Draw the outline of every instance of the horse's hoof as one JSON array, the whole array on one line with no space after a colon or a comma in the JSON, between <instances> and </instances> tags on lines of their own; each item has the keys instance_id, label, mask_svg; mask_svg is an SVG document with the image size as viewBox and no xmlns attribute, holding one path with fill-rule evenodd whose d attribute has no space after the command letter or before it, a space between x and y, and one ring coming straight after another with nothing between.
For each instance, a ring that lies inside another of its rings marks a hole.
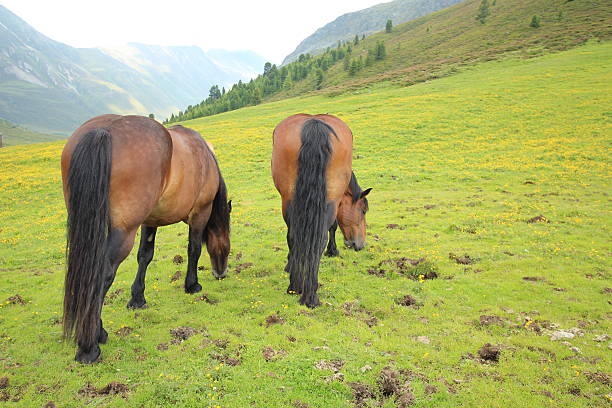
<instances>
[{"instance_id":1,"label":"horse's hoof","mask_svg":"<svg viewBox=\"0 0 612 408\"><path fill-rule=\"evenodd\" d=\"M84 352L80 348L76 354L75 359L77 361L84 364L88 364L95 363L99 359L101 352L99 346L95 345L89 352Z\"/></svg>"},{"instance_id":2,"label":"horse's hoof","mask_svg":"<svg viewBox=\"0 0 612 408\"><path fill-rule=\"evenodd\" d=\"M336 248L335 250L327 250L325 253L326 256L330 257L334 257L339 256L339 252Z\"/></svg>"},{"instance_id":3,"label":"horse's hoof","mask_svg":"<svg viewBox=\"0 0 612 408\"><path fill-rule=\"evenodd\" d=\"M145 299L136 299L132 298L128 303L127 308L130 309L143 309L147 308L147 304Z\"/></svg>"},{"instance_id":4,"label":"horse's hoof","mask_svg":"<svg viewBox=\"0 0 612 408\"><path fill-rule=\"evenodd\" d=\"M98 342L101 344L106 344L108 337L108 332L103 328L102 327L99 335Z\"/></svg>"},{"instance_id":5,"label":"horse's hoof","mask_svg":"<svg viewBox=\"0 0 612 408\"><path fill-rule=\"evenodd\" d=\"M192 294L194 294L199 292L202 290L202 286L198 283L196 283L185 287L185 293Z\"/></svg>"},{"instance_id":6,"label":"horse's hoof","mask_svg":"<svg viewBox=\"0 0 612 408\"><path fill-rule=\"evenodd\" d=\"M306 296L302 296L300 299L300 304L307 306L309 308L314 308L320 305L320 302L317 294L313 294L315 295Z\"/></svg>"}]
</instances>

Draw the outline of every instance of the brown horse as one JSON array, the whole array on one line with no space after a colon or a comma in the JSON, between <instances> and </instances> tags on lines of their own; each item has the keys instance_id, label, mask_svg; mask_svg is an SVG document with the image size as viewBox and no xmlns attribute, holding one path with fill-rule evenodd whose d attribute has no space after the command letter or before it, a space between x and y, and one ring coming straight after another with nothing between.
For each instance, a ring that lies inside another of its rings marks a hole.
<instances>
[{"instance_id":1,"label":"brown horse","mask_svg":"<svg viewBox=\"0 0 612 408\"><path fill-rule=\"evenodd\" d=\"M138 254L138 272L131 290L130 308L142 308L146 304L144 293L146 269L153 257L157 227L182 222L189 224L188 269L185 281L185 292L194 293L202 290L196 274L203 241L210 255L213 275L219 279L225 277L230 246L229 233L231 202L227 202L227 191L215 157L199 133L181 126L174 126L168 129L152 119L136 116L102 115L85 122L68 140L63 150L61 164L65 199L68 212L67 235L67 266L64 301L64 335L69 338L73 332L79 349L76 355L76 361L88 363L96 361L100 354L99 343L105 343L108 336L102 325L101 310L104 298L114 279L117 269L133 247L137 230L141 226L141 239Z\"/></svg>"},{"instance_id":2,"label":"brown horse","mask_svg":"<svg viewBox=\"0 0 612 408\"><path fill-rule=\"evenodd\" d=\"M339 222L347 246L360 250L365 244L365 214L368 209L367 195L372 189L361 190L352 171L352 132L344 122L332 115L313 115L299 114L288 117L277 126L273 133L272 174L275 185L281 196L283 217L288 227L287 239L289 252L286 270L290 275L290 282L287 292L301 294L300 303L315 308L319 303L317 294L319 262L329 233L328 255L333 256L338 254L335 242L335 232Z\"/></svg>"}]
</instances>

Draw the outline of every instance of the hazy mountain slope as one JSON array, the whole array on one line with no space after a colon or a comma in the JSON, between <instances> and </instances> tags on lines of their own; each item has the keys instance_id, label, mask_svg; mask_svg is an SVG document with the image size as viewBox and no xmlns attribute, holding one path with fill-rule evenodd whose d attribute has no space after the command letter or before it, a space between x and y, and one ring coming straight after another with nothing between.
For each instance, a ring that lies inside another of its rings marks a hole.
<instances>
[{"instance_id":1,"label":"hazy mountain slope","mask_svg":"<svg viewBox=\"0 0 612 408\"><path fill-rule=\"evenodd\" d=\"M164 47L152 45L133 44L117 49L77 49L52 40L41 34L4 7L0 5L0 117L37 130L69 132L89 117L106 112L146 114L153 113L162 118L184 106L197 102L207 95L210 87L214 84L228 85L239 80L249 80L264 65L264 59L252 53L213 50L210 57L198 47Z\"/></svg>"},{"instance_id":2,"label":"hazy mountain slope","mask_svg":"<svg viewBox=\"0 0 612 408\"><path fill-rule=\"evenodd\" d=\"M0 119L0 134L3 136L2 141L3 147L24 144L55 141L64 138L64 135L58 134L45 134L27 129L24 128L2 119Z\"/></svg>"},{"instance_id":3,"label":"hazy mountain slope","mask_svg":"<svg viewBox=\"0 0 612 408\"><path fill-rule=\"evenodd\" d=\"M295 50L284 59L283 65L296 60L300 54L305 53L316 54L330 46L335 46L339 40L351 39L356 35L370 34L384 29L387 20L391 19L394 24L402 23L431 13L457 3L463 0L396 0L391 2L377 5L360 11L344 14L321 28L301 42Z\"/></svg>"}]
</instances>

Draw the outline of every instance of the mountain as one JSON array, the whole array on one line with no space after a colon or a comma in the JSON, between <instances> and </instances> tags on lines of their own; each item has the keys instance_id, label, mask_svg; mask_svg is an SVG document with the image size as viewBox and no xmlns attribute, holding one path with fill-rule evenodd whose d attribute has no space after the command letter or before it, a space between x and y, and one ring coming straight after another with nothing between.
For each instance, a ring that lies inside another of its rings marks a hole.
<instances>
[{"instance_id":1,"label":"mountain","mask_svg":"<svg viewBox=\"0 0 612 408\"><path fill-rule=\"evenodd\" d=\"M195 46L166 47L133 43L117 49L74 48L47 38L4 7L0 5L0 117L15 123L46 132L69 132L89 117L107 112L145 114L153 113L159 117L164 117L182 107L195 103L205 97L213 84L228 85L239 80L248 80L260 70L265 61L255 53L214 50L207 53Z\"/></svg>"},{"instance_id":2,"label":"mountain","mask_svg":"<svg viewBox=\"0 0 612 408\"><path fill-rule=\"evenodd\" d=\"M612 39L612 2L607 0L571 1L538 0L527 2L520 0L488 1L488 16L480 20L476 18L481 12L482 0L466 0L455 5L428 15L394 27L391 33L379 32L361 40L334 47L316 56L302 55L296 61L280 67L266 65L264 72L251 82L236 84L225 94L217 98L209 98L171 118L172 121L182 121L215 114L248 106L317 92L332 96L348 92L370 92L368 88L380 82L388 86L408 86L461 72L482 62L512 58L528 58L564 50L584 44L589 41L608 41ZM534 27L533 20L540 21Z\"/></svg>"},{"instance_id":3,"label":"mountain","mask_svg":"<svg viewBox=\"0 0 612 408\"><path fill-rule=\"evenodd\" d=\"M463 0L396 0L388 3L379 4L369 8L343 15L319 29L301 42L295 50L284 59L283 65L296 60L302 53L318 54L328 47L335 47L338 41L351 40L357 35L361 37L384 29L388 19L392 20L393 24L400 24L461 2Z\"/></svg>"}]
</instances>

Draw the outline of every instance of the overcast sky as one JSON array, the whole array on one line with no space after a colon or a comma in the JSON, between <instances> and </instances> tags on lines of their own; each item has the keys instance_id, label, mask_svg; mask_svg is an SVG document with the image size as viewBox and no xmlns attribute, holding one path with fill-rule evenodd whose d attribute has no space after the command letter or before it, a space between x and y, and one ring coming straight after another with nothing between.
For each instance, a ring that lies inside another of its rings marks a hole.
<instances>
[{"instance_id":1,"label":"overcast sky","mask_svg":"<svg viewBox=\"0 0 612 408\"><path fill-rule=\"evenodd\" d=\"M131 42L159 45L197 45L204 49L219 48L231 50L252 50L274 63L280 63L284 57L294 50L301 41L319 28L342 14L362 9L389 0L264 0L260 1L238 0L205 1L189 0L160 1L126 0L0 0L1 4L23 19L41 33L53 39L75 47L115 46Z\"/></svg>"}]
</instances>

